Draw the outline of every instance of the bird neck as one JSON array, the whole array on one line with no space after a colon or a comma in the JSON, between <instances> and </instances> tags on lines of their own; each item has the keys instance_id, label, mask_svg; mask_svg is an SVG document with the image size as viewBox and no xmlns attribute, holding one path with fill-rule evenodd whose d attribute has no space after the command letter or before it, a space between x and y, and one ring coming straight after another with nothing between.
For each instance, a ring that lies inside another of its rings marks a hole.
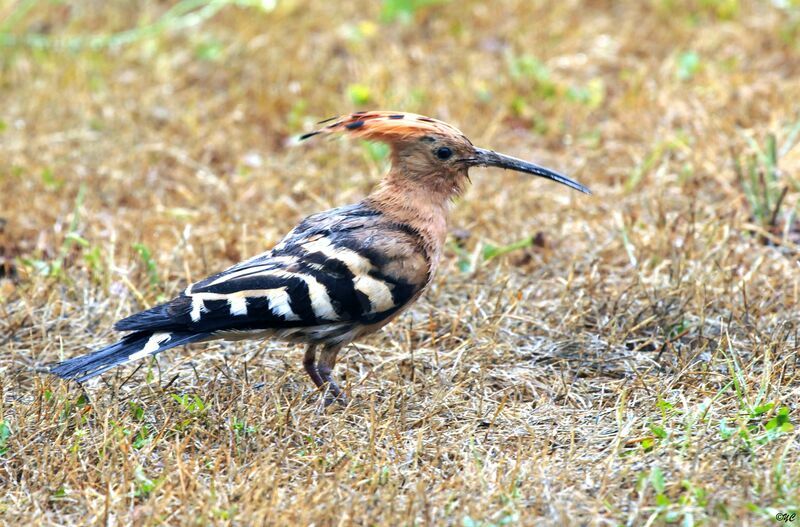
<instances>
[{"instance_id":1,"label":"bird neck","mask_svg":"<svg viewBox=\"0 0 800 527\"><path fill-rule=\"evenodd\" d=\"M422 184L418 181L390 172L366 200L368 204L388 217L391 221L411 227L422 235L433 266L437 263L447 234L447 224L452 194L444 189Z\"/></svg>"}]
</instances>

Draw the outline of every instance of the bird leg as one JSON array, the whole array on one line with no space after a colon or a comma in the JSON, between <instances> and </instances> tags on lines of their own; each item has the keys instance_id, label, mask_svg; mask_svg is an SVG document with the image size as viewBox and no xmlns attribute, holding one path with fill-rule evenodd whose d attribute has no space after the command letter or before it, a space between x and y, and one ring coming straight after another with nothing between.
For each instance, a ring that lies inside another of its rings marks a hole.
<instances>
[{"instance_id":1,"label":"bird leg","mask_svg":"<svg viewBox=\"0 0 800 527\"><path fill-rule=\"evenodd\" d=\"M328 406L335 401L343 405L347 405L347 399L338 385L332 377L332 372L335 365L338 353L343 345L341 344L336 344L332 345L326 345L321 352L320 360L317 364L317 369L322 381L326 384L325 399L325 406Z\"/></svg>"},{"instance_id":2,"label":"bird leg","mask_svg":"<svg viewBox=\"0 0 800 527\"><path fill-rule=\"evenodd\" d=\"M323 386L324 382L317 369L316 362L316 344L309 344L306 349L303 360L303 365L306 371L317 388L321 388Z\"/></svg>"}]
</instances>

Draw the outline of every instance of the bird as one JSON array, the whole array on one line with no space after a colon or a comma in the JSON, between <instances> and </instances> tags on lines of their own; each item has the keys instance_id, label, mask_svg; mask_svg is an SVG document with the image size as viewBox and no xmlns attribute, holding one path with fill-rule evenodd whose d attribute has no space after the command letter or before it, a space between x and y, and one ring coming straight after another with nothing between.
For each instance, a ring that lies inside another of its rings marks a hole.
<instances>
[{"instance_id":1,"label":"bird","mask_svg":"<svg viewBox=\"0 0 800 527\"><path fill-rule=\"evenodd\" d=\"M301 141L317 136L345 136L386 143L389 147L391 167L374 190L359 202L310 215L289 232L273 248L190 285L171 300L118 321L113 329L127 333L117 342L99 350L58 363L49 370L53 375L82 383L114 367L157 354L180 345L217 339L230 340L272 338L305 346L302 365L315 386L323 392L325 407L335 401L345 404L349 401L332 375L339 353L345 346L381 329L415 302L431 283L443 253L452 201L462 195L470 182L470 167L496 167L542 177L591 195L589 188L554 170L491 150L476 147L459 129L442 121L413 113L394 111L360 111L320 121L316 129L299 137Z\"/></svg>"}]
</instances>

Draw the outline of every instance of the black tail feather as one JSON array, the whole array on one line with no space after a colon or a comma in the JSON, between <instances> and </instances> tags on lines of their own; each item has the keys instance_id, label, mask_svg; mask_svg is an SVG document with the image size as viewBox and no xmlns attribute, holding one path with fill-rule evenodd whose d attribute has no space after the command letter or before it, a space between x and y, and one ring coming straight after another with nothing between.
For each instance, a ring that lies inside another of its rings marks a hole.
<instances>
[{"instance_id":1,"label":"black tail feather","mask_svg":"<svg viewBox=\"0 0 800 527\"><path fill-rule=\"evenodd\" d=\"M169 332L139 331L126 336L116 343L94 352L63 361L50 369L50 373L62 378L75 380L82 382L98 375L120 364L155 354L176 346L209 338L209 333Z\"/></svg>"},{"instance_id":2,"label":"black tail feather","mask_svg":"<svg viewBox=\"0 0 800 527\"><path fill-rule=\"evenodd\" d=\"M189 313L191 309L191 298L182 295L170 301L134 314L117 322L113 327L119 331L186 331L189 320Z\"/></svg>"}]
</instances>

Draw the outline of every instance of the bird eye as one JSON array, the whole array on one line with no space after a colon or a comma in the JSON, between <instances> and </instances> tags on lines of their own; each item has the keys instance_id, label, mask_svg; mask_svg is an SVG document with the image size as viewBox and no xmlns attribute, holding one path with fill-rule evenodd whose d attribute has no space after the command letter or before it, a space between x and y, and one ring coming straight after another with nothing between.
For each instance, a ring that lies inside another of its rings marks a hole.
<instances>
[{"instance_id":1,"label":"bird eye","mask_svg":"<svg viewBox=\"0 0 800 527\"><path fill-rule=\"evenodd\" d=\"M450 158L451 157L453 153L451 149L447 147L439 147L435 152L436 157L441 160L446 160Z\"/></svg>"}]
</instances>

